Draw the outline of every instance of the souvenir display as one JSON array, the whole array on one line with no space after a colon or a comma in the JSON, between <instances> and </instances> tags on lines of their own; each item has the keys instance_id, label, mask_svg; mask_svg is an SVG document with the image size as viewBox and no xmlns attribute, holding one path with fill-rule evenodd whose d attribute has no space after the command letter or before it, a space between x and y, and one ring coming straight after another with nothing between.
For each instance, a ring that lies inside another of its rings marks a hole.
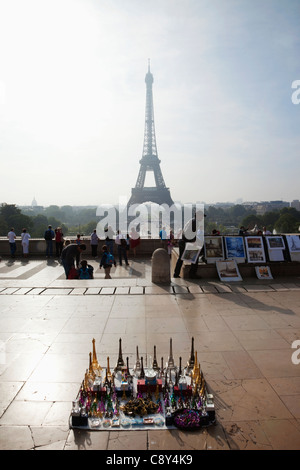
<instances>
[{"instance_id":1,"label":"souvenir display","mask_svg":"<svg viewBox=\"0 0 300 470\"><path fill-rule=\"evenodd\" d=\"M77 397L73 402L70 417L70 427L75 428L97 430L107 430L167 429L176 427L189 430L196 429L213 424L215 420L215 413L213 395L209 394L207 388L197 355L194 351L194 338L192 338L191 352L190 357L185 367L182 366L182 357L179 358L179 366L176 365L173 354L172 337L170 341L168 360L164 366L163 357L159 368L156 356L156 346L154 346L154 359L148 358L144 367L143 356L139 356L138 346L136 350L136 361L133 367L129 368L129 357L124 362L122 351L122 341L120 337L118 359L113 371L111 371L108 356L106 369L100 365L97 359L94 338L92 351L89 355L89 366L86 372Z\"/></svg>"}]
</instances>

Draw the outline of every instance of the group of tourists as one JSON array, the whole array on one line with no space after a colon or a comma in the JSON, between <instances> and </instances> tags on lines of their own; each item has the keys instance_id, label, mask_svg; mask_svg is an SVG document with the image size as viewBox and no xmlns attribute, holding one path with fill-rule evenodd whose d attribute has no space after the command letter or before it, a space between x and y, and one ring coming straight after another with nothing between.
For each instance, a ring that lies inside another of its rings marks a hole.
<instances>
[{"instance_id":1,"label":"group of tourists","mask_svg":"<svg viewBox=\"0 0 300 470\"><path fill-rule=\"evenodd\" d=\"M136 255L136 249L140 242L140 238L138 233L133 227L129 237L129 234L123 235L119 229L115 236L114 232L110 226L105 229L105 244L101 247L102 252L99 267L104 269L106 280L111 278L110 272L112 267L117 265L114 255L114 247L116 244L118 262L121 267L124 261L125 265L129 267L128 256L129 249L132 249L134 258ZM80 262L80 258L82 251L86 251L86 243L81 240L81 236L79 233L74 242L63 248L61 255L61 259L67 279L93 279L93 267L84 260ZM97 230L95 228L90 237L90 245L93 258L98 258L98 245L100 240L97 234Z\"/></svg>"},{"instance_id":2,"label":"group of tourists","mask_svg":"<svg viewBox=\"0 0 300 470\"><path fill-rule=\"evenodd\" d=\"M56 256L60 258L65 271L66 279L93 279L93 267L85 260L80 261L81 253L86 250L87 246L79 233L74 242L64 240L61 227L57 227L54 231L50 224L44 234L44 238L46 242L46 255L48 258L53 256L53 242L55 239ZM114 245L116 245L119 264L121 267L123 262L128 266L128 253L131 248L135 257L136 249L140 242L140 238L138 233L133 227L130 234L123 235L119 229L115 235L110 226L105 231L105 243L102 247L102 252L99 267L104 269L106 279L111 279L110 273L112 266L116 266L116 261L114 255ZM199 221L194 216L188 223L189 226L184 228L182 236L178 242L179 252L179 257L174 272L174 277L180 277L180 271L182 264L181 256L185 248L187 241L193 242L195 237L191 239L185 235L190 231L197 232ZM177 244L172 231L167 238L164 227L159 234L163 244L166 240L169 254L171 254L172 248ZM90 236L90 244L93 258L97 258L98 246L100 240L95 228ZM30 235L24 227L21 237L24 257L28 257ZM13 227L8 234L9 243L10 243L11 256L15 258L16 244L16 236ZM190 277L196 278L197 263L191 265L190 273Z\"/></svg>"},{"instance_id":3,"label":"group of tourists","mask_svg":"<svg viewBox=\"0 0 300 470\"><path fill-rule=\"evenodd\" d=\"M28 233L26 228L23 228L21 235L21 242L23 254L24 258L27 258L29 254L29 246L30 234ZM12 227L8 233L7 237L8 237L10 249L11 257L15 259L16 248L17 250L16 241L17 236L13 227Z\"/></svg>"},{"instance_id":4,"label":"group of tourists","mask_svg":"<svg viewBox=\"0 0 300 470\"><path fill-rule=\"evenodd\" d=\"M63 235L61 227L58 227L54 230L52 230L52 226L50 224L44 234L44 238L46 242L46 255L49 259L49 257L53 256L53 240L55 240L56 253L56 257L59 257L61 255L64 243ZM23 257L28 259L29 253L29 242L31 237L29 233L26 228L22 228L21 241ZM8 233L7 237L9 242L11 258L15 258L16 254L17 247L16 242L17 236L13 227L12 227Z\"/></svg>"}]
</instances>

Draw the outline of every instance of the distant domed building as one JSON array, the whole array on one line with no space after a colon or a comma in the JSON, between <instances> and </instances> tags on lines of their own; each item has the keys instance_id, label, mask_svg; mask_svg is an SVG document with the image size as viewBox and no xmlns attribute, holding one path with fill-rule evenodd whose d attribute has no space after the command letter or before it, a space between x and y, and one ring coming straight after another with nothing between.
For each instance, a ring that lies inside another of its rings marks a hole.
<instances>
[{"instance_id":1,"label":"distant domed building","mask_svg":"<svg viewBox=\"0 0 300 470\"><path fill-rule=\"evenodd\" d=\"M34 197L31 204L32 207L36 207L38 205L36 200L35 197Z\"/></svg>"}]
</instances>

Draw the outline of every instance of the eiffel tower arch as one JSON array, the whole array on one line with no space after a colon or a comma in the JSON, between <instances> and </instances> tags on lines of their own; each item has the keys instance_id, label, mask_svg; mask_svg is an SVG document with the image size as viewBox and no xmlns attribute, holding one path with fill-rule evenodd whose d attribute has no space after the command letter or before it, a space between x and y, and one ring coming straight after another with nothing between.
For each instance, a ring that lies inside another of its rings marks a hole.
<instances>
[{"instance_id":1,"label":"eiffel tower arch","mask_svg":"<svg viewBox=\"0 0 300 470\"><path fill-rule=\"evenodd\" d=\"M166 187L160 166L160 161L158 158L155 133L154 117L153 98L152 88L153 80L153 76L150 70L150 63L148 63L148 71L145 78L146 88L146 100L145 123L144 139L142 159L140 161L140 168L135 186L131 191L131 196L128 203L128 207L134 204L140 204L148 202L156 203L160 205L163 204L172 205L173 201L171 197L169 188ZM149 187L145 187L146 172L153 171L155 186Z\"/></svg>"}]
</instances>

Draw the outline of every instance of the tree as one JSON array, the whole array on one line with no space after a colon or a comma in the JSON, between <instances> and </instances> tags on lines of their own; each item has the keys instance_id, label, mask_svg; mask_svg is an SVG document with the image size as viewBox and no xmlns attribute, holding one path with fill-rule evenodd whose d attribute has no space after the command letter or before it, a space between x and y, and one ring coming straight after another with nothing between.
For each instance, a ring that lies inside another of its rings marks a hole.
<instances>
[{"instance_id":1,"label":"tree","mask_svg":"<svg viewBox=\"0 0 300 470\"><path fill-rule=\"evenodd\" d=\"M0 215L6 223L8 229L14 227L16 234L21 233L23 228L27 228L28 231L30 231L33 225L32 218L21 213L21 209L17 208L15 204L9 204L3 203L0 208Z\"/></svg>"},{"instance_id":2,"label":"tree","mask_svg":"<svg viewBox=\"0 0 300 470\"><path fill-rule=\"evenodd\" d=\"M251 214L247 216L242 220L241 225L245 226L245 228L249 228L248 227L251 229L256 225L259 227L261 227L262 223L262 217L254 214Z\"/></svg>"},{"instance_id":3,"label":"tree","mask_svg":"<svg viewBox=\"0 0 300 470\"><path fill-rule=\"evenodd\" d=\"M282 214L276 222L274 226L277 232L282 233L293 233L298 232L299 220L291 214L286 212Z\"/></svg>"},{"instance_id":4,"label":"tree","mask_svg":"<svg viewBox=\"0 0 300 470\"><path fill-rule=\"evenodd\" d=\"M33 218L33 223L32 236L38 238L42 238L44 235L45 230L48 224L48 220L46 216L40 214L34 217Z\"/></svg>"}]
</instances>

